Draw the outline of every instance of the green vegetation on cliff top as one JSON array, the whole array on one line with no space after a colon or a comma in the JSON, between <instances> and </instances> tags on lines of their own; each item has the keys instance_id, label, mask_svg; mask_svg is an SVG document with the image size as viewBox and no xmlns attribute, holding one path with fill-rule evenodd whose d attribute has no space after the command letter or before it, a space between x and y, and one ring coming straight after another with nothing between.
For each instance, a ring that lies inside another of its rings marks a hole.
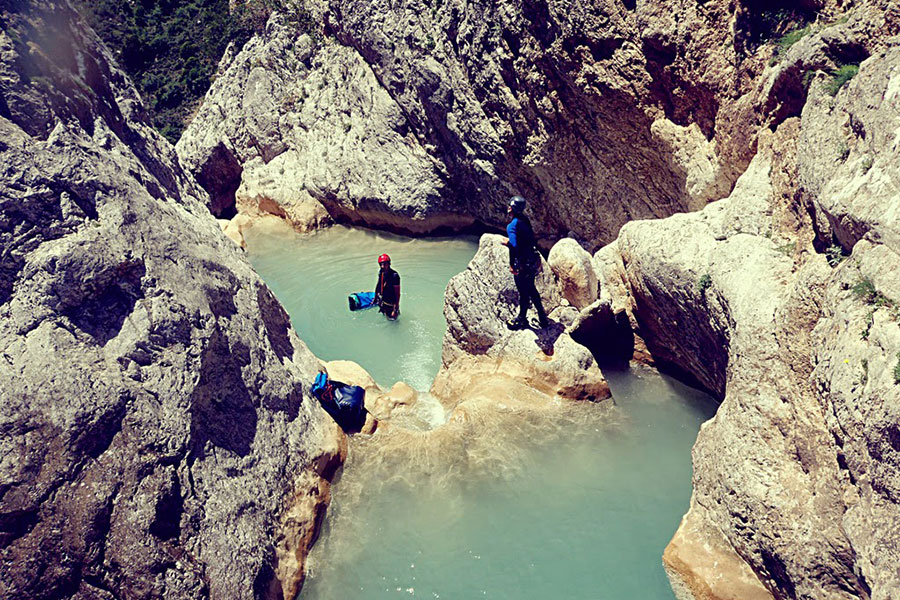
<instances>
[{"instance_id":1,"label":"green vegetation on cliff top","mask_svg":"<svg viewBox=\"0 0 900 600\"><path fill-rule=\"evenodd\" d=\"M137 0L126 2L119 0L76 0L76 5L89 24L113 52L118 62L134 82L150 112L154 126L171 142L175 143L210 86L218 64L228 45L233 42L240 48L256 32L262 31L272 10L288 11L292 22L306 30L311 30L314 25L301 0L247 0L231 11L228 0Z\"/></svg>"}]
</instances>

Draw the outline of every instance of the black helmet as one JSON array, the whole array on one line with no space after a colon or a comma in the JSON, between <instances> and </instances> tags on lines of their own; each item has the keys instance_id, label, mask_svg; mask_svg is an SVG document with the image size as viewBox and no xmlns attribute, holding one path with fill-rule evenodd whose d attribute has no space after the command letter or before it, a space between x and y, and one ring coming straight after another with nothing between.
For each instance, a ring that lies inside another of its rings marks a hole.
<instances>
[{"instance_id":1,"label":"black helmet","mask_svg":"<svg viewBox=\"0 0 900 600\"><path fill-rule=\"evenodd\" d=\"M525 198L519 195L515 195L510 198L508 204L508 208L514 215L521 216L524 212L526 206L526 202Z\"/></svg>"}]
</instances>

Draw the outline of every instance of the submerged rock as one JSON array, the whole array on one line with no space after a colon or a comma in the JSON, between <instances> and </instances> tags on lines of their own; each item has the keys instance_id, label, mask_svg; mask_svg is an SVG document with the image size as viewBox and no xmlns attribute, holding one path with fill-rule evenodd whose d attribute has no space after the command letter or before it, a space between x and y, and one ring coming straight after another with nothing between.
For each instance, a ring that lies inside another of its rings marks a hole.
<instances>
[{"instance_id":1,"label":"submerged rock","mask_svg":"<svg viewBox=\"0 0 900 600\"><path fill-rule=\"evenodd\" d=\"M346 453L345 438L310 396L305 385L315 375L319 363L292 331L287 314L208 212L206 193L180 167L172 147L151 128L136 91L67 2L35 1L0 6L0 165L0 382L0 596L7 598L228 598L294 597L303 579L305 554L318 532L329 496L329 484Z\"/></svg>"}]
</instances>

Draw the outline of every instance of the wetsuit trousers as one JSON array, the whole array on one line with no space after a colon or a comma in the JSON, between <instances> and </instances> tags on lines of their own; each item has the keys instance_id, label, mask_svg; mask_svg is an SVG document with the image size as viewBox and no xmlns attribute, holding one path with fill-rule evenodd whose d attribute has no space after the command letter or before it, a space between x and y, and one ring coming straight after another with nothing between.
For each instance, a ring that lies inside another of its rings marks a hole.
<instances>
[{"instance_id":1,"label":"wetsuit trousers","mask_svg":"<svg viewBox=\"0 0 900 600\"><path fill-rule=\"evenodd\" d=\"M514 276L515 283L519 294L519 305L520 309L518 319L525 321L528 307L533 303L538 314L539 318L542 322L546 320L546 315L542 303L540 295L535 286L534 281L537 273L522 270Z\"/></svg>"}]
</instances>

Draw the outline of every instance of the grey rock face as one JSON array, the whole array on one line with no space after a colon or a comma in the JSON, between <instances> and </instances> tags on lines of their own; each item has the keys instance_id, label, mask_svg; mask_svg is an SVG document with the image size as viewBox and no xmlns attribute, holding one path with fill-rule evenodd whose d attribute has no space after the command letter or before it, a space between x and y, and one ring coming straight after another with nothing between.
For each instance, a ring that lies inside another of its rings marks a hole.
<instances>
[{"instance_id":1,"label":"grey rock face","mask_svg":"<svg viewBox=\"0 0 900 600\"><path fill-rule=\"evenodd\" d=\"M712 204L699 213L625 225L617 243L632 305L622 302L655 357L688 373L723 400L716 417L702 428L693 452L695 488L690 508L664 559L680 598L776 597L781 598L892 598L900 595L897 476L896 411L900 396L895 377L900 331L896 311L898 254L893 219L900 197L893 193L893 145L874 132L857 138L857 145L843 157L830 152L832 138L851 140L854 129L892 120L891 93L900 56L891 50L864 61L857 76L832 98L814 79L802 117L787 119L772 136L762 136L758 153L728 199ZM852 256L832 269L814 246L824 247L831 237L853 248ZM858 156L873 157L865 174ZM808 184L798 193L797 181Z\"/></svg>"},{"instance_id":2,"label":"grey rock face","mask_svg":"<svg viewBox=\"0 0 900 600\"><path fill-rule=\"evenodd\" d=\"M205 193L179 166L173 149L150 127L134 89L67 2L38 1L0 5L0 141L0 382L0 598L262 598L294 593L303 577L303 557L314 536L328 497L328 481L340 463L342 438L303 387L319 364L292 331L286 313L208 213Z\"/></svg>"},{"instance_id":3,"label":"grey rock face","mask_svg":"<svg viewBox=\"0 0 900 600\"><path fill-rule=\"evenodd\" d=\"M868 59L861 64L859 74L842 87L834 98L824 89L832 77L822 74L813 82L809 101L803 110L800 170L801 183L814 200L822 215L824 224L820 235L827 243L837 242L848 252L866 233L875 232L894 248L900 246L900 217L887 209L900 194L900 163L897 156L897 142L894 133L900 125L900 89L893 66L898 64L900 53L895 47Z\"/></svg>"},{"instance_id":4,"label":"grey rock face","mask_svg":"<svg viewBox=\"0 0 900 600\"><path fill-rule=\"evenodd\" d=\"M772 82L761 80L771 49L750 49L746 42L755 8L721 0L706 2L624 3L608 1L471 4L354 0L316 3L326 40L317 50L275 18L265 36L251 42L234 61L222 65L222 73L178 147L183 160L211 192L215 211L226 194L206 174L219 172L231 191L264 178L324 204L335 217L382 227L418 232L479 222L495 226L502 224L507 196L520 192L531 200L538 234L553 240L574 232L592 251L615 238L620 227L631 219L662 217L700 207L727 194L754 154L758 129L797 114L806 92L794 88L796 67Z\"/></svg>"},{"instance_id":5,"label":"grey rock face","mask_svg":"<svg viewBox=\"0 0 900 600\"><path fill-rule=\"evenodd\" d=\"M209 91L205 102L176 147L183 161L204 184L203 173L217 174L214 179L229 182L227 189L214 188L211 209L218 213L237 198L238 208L248 203L264 210L267 199L289 213L293 204L321 203L336 217L388 228L418 232L442 226L463 227L473 218L449 211L440 192L444 185L441 165L432 158L409 130L402 111L378 82L371 69L354 50L327 40L316 46L308 35L299 35L277 15L270 22L266 35L251 40L223 71Z\"/></svg>"}]
</instances>

